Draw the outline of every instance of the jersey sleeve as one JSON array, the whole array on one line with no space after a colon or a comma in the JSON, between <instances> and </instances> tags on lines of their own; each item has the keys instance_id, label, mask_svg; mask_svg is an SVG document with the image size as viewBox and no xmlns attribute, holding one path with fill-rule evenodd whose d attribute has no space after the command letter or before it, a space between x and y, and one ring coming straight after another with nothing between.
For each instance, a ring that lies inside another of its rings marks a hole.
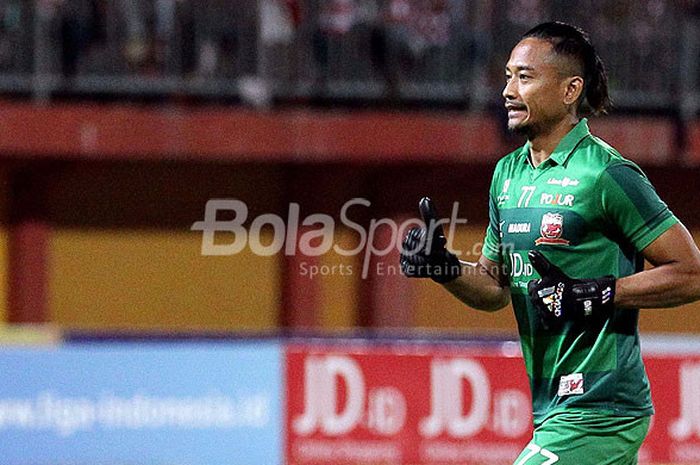
<instances>
[{"instance_id":1,"label":"jersey sleeve","mask_svg":"<svg viewBox=\"0 0 700 465\"><path fill-rule=\"evenodd\" d=\"M494 186L496 178L495 173L494 175L489 193L489 223L487 227L484 241L484 245L482 249L482 254L488 259L494 262L500 263L501 261L500 253L501 247L500 220L497 204L497 199L494 190Z\"/></svg>"},{"instance_id":2,"label":"jersey sleeve","mask_svg":"<svg viewBox=\"0 0 700 465\"><path fill-rule=\"evenodd\" d=\"M598 179L598 187L601 193L602 211L607 224L629 241L640 252L678 221L666 204L662 201L646 176L639 167L630 162L611 164L602 172Z\"/></svg>"}]
</instances>

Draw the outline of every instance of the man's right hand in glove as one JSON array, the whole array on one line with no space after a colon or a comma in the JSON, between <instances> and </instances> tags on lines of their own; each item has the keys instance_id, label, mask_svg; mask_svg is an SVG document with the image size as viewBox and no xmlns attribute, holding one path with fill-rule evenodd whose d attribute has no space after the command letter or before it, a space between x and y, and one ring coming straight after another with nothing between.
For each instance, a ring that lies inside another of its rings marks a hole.
<instances>
[{"instance_id":1,"label":"man's right hand in glove","mask_svg":"<svg viewBox=\"0 0 700 465\"><path fill-rule=\"evenodd\" d=\"M407 277L422 278L430 278L441 284L449 283L459 277L462 273L462 267L457 257L446 249L446 240L442 226L439 222L435 208L430 198L424 197L419 203L419 208L426 227L415 227L408 231L402 245L400 261L402 271Z\"/></svg>"}]
</instances>

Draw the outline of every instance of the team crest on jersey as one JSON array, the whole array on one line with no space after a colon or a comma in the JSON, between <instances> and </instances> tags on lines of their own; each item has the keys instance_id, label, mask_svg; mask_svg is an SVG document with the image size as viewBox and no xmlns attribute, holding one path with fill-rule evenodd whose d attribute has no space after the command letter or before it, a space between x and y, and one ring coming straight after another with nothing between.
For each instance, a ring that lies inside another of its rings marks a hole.
<instances>
[{"instance_id":1,"label":"team crest on jersey","mask_svg":"<svg viewBox=\"0 0 700 465\"><path fill-rule=\"evenodd\" d=\"M570 241L562 238L563 230L563 217L561 214L548 212L543 215L540 230L541 237L535 240L535 245L569 245Z\"/></svg>"}]
</instances>

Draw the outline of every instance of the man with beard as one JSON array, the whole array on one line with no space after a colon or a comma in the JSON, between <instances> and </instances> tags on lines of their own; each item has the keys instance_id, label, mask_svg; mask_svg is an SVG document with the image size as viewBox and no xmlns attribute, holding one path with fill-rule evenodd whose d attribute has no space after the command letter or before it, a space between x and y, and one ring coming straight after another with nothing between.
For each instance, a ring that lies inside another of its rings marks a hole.
<instances>
[{"instance_id":1,"label":"man with beard","mask_svg":"<svg viewBox=\"0 0 700 465\"><path fill-rule=\"evenodd\" d=\"M653 410L649 385L641 358L637 323L639 308L672 307L700 299L700 253L691 236L658 195L640 168L590 132L585 116L606 113L610 105L605 68L585 32L568 24L555 22L540 24L526 33L512 51L505 68L506 82L503 92L509 129L527 137L527 144L498 161L490 189L489 220L482 255L477 263L462 262L445 248L446 241L429 198L419 204L427 227L411 229L405 238L401 258L402 272L409 277L431 278L469 306L491 312L502 308L512 301L531 387L535 428L533 438L514 463L518 465L550 464L571 465L637 464L637 453L647 432ZM643 269L644 258L654 266L648 270Z\"/></svg>"}]
</instances>

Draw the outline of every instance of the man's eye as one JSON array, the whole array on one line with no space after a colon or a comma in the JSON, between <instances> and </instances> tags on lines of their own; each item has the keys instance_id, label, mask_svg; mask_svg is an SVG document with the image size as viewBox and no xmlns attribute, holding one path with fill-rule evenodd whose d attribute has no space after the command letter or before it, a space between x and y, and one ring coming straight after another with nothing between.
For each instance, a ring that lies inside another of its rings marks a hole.
<instances>
[{"instance_id":1,"label":"man's eye","mask_svg":"<svg viewBox=\"0 0 700 465\"><path fill-rule=\"evenodd\" d=\"M520 74L519 77L520 80L527 80L531 78L531 76L529 75L524 74Z\"/></svg>"},{"instance_id":2,"label":"man's eye","mask_svg":"<svg viewBox=\"0 0 700 465\"><path fill-rule=\"evenodd\" d=\"M510 80L512 77L512 75L505 75L505 80L506 82L510 81Z\"/></svg>"}]
</instances>

